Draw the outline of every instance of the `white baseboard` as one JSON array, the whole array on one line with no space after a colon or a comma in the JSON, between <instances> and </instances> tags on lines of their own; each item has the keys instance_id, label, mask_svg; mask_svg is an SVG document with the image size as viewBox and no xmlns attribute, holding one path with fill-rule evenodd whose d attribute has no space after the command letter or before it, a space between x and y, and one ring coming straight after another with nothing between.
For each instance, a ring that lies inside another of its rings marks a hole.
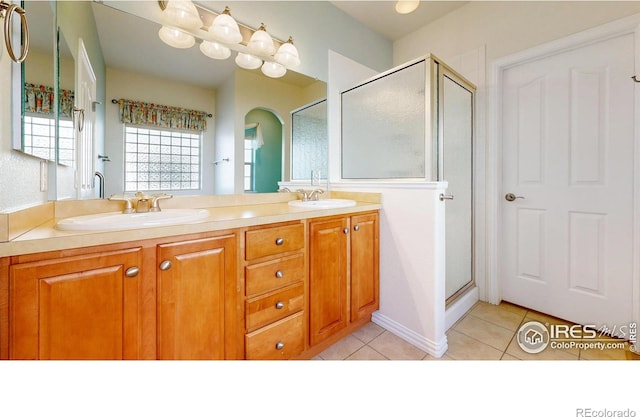
<instances>
[{"instance_id":1,"label":"white baseboard","mask_svg":"<svg viewBox=\"0 0 640 417\"><path fill-rule=\"evenodd\" d=\"M478 287L474 287L448 307L445 312L445 328L447 330L469 311L479 299Z\"/></svg>"},{"instance_id":2,"label":"white baseboard","mask_svg":"<svg viewBox=\"0 0 640 417\"><path fill-rule=\"evenodd\" d=\"M372 321L383 328L411 344L426 352L430 355L436 358L440 358L444 355L448 348L446 336L440 341L433 341L393 320L383 315L378 310L372 314Z\"/></svg>"}]
</instances>

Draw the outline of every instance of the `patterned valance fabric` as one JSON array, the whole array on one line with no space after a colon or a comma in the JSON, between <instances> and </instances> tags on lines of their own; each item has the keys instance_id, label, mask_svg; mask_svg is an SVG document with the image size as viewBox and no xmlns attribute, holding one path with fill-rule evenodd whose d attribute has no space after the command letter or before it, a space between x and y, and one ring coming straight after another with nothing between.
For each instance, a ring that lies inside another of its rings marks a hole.
<instances>
[{"instance_id":1,"label":"patterned valance fabric","mask_svg":"<svg viewBox=\"0 0 640 417\"><path fill-rule=\"evenodd\" d=\"M53 115L55 103L54 98L54 88L48 86L25 83L24 88L24 111L32 113L49 114ZM74 104L74 91L68 90L60 90L60 115L71 118Z\"/></svg>"},{"instance_id":2,"label":"patterned valance fabric","mask_svg":"<svg viewBox=\"0 0 640 417\"><path fill-rule=\"evenodd\" d=\"M208 114L204 112L182 108L123 99L118 99L120 122L137 125L170 128L195 131L206 131L207 123L206 119Z\"/></svg>"}]
</instances>

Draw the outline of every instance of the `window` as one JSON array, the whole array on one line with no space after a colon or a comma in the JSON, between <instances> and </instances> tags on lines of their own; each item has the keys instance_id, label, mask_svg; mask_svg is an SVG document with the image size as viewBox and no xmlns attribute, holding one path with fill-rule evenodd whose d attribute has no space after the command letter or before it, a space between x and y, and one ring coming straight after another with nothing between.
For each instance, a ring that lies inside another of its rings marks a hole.
<instances>
[{"instance_id":1,"label":"window","mask_svg":"<svg viewBox=\"0 0 640 417\"><path fill-rule=\"evenodd\" d=\"M201 158L202 134L176 130L143 128L125 125L125 191L154 191L197 190L201 189Z\"/></svg>"},{"instance_id":2,"label":"window","mask_svg":"<svg viewBox=\"0 0 640 417\"><path fill-rule=\"evenodd\" d=\"M23 150L27 153L47 160L56 161L55 130L55 118L49 117L34 116L25 114L23 121ZM60 118L59 129L58 163L69 166L73 165L74 152L73 121Z\"/></svg>"},{"instance_id":3,"label":"window","mask_svg":"<svg viewBox=\"0 0 640 417\"><path fill-rule=\"evenodd\" d=\"M244 143L244 191L249 192L254 191L254 151L253 146L254 140L251 138L245 138Z\"/></svg>"}]
</instances>

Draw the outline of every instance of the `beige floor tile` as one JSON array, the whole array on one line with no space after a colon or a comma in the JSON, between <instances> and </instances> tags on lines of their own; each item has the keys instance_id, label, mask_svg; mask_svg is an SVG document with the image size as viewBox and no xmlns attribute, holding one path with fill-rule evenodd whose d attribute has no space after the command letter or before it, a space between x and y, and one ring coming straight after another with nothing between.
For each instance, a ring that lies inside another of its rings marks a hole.
<instances>
[{"instance_id":1,"label":"beige floor tile","mask_svg":"<svg viewBox=\"0 0 640 417\"><path fill-rule=\"evenodd\" d=\"M351 335L349 335L334 344L320 353L319 355L322 359L329 360L343 360L351 355L364 346L363 342Z\"/></svg>"},{"instance_id":2,"label":"beige floor tile","mask_svg":"<svg viewBox=\"0 0 640 417\"><path fill-rule=\"evenodd\" d=\"M455 359L447 354L446 354L439 358L436 358L428 354L422 359L425 360L437 361L444 360L455 360Z\"/></svg>"},{"instance_id":3,"label":"beige floor tile","mask_svg":"<svg viewBox=\"0 0 640 417\"><path fill-rule=\"evenodd\" d=\"M516 314L513 310L502 305L493 305L488 303L480 302L473 307L469 313L471 315L505 328L510 330L515 331L519 328L526 314L526 310L523 310Z\"/></svg>"},{"instance_id":4,"label":"beige floor tile","mask_svg":"<svg viewBox=\"0 0 640 417\"><path fill-rule=\"evenodd\" d=\"M367 345L366 345L345 359L349 360L387 360L387 358Z\"/></svg>"},{"instance_id":5,"label":"beige floor tile","mask_svg":"<svg viewBox=\"0 0 640 417\"><path fill-rule=\"evenodd\" d=\"M505 328L484 320L478 318L474 316L468 315L453 328L455 330L481 342L504 352L514 335L514 331L506 329Z\"/></svg>"},{"instance_id":6,"label":"beige floor tile","mask_svg":"<svg viewBox=\"0 0 640 417\"><path fill-rule=\"evenodd\" d=\"M502 355L502 351L480 342L477 340L455 330L451 330L447 338L448 348L446 355L455 360L499 360Z\"/></svg>"},{"instance_id":7,"label":"beige floor tile","mask_svg":"<svg viewBox=\"0 0 640 417\"><path fill-rule=\"evenodd\" d=\"M499 305L499 307L507 311L511 312L515 314L520 314L524 315L529 311L527 308L523 307L503 301Z\"/></svg>"},{"instance_id":8,"label":"beige floor tile","mask_svg":"<svg viewBox=\"0 0 640 417\"><path fill-rule=\"evenodd\" d=\"M359 329L351 334L360 340L364 343L368 343L383 332L386 330L373 322L369 322L364 326Z\"/></svg>"},{"instance_id":9,"label":"beige floor tile","mask_svg":"<svg viewBox=\"0 0 640 417\"><path fill-rule=\"evenodd\" d=\"M522 350L518 344L515 338L509 345L505 353L522 360L578 360L578 352L575 348L569 351L562 349L555 349L548 347L542 352L535 354L528 353Z\"/></svg>"},{"instance_id":10,"label":"beige floor tile","mask_svg":"<svg viewBox=\"0 0 640 417\"><path fill-rule=\"evenodd\" d=\"M520 359L516 357L506 353L502 356L501 360L520 360Z\"/></svg>"},{"instance_id":11,"label":"beige floor tile","mask_svg":"<svg viewBox=\"0 0 640 417\"><path fill-rule=\"evenodd\" d=\"M426 353L397 336L385 330L383 333L367 344L386 357L393 360L419 360L425 357Z\"/></svg>"}]
</instances>

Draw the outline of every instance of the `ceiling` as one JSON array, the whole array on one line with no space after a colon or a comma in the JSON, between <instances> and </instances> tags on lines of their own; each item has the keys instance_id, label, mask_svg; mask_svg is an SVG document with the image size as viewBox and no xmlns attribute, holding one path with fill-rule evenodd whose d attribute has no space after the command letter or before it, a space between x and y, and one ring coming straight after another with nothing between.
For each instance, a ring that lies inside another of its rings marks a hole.
<instances>
[{"instance_id":1,"label":"ceiling","mask_svg":"<svg viewBox=\"0 0 640 417\"><path fill-rule=\"evenodd\" d=\"M421 1L419 7L410 14L402 15L395 12L396 1L367 1L353 0L351 1L331 1L331 3L372 30L393 41L401 38L415 31L431 22L468 3L468 1Z\"/></svg>"},{"instance_id":2,"label":"ceiling","mask_svg":"<svg viewBox=\"0 0 640 417\"><path fill-rule=\"evenodd\" d=\"M157 37L158 25L147 20L139 18L104 5L101 1L92 4L98 32L102 45L105 61L109 66L208 87L214 88L226 79L236 68L234 60L215 61L207 58L196 48L181 50L166 47ZM372 30L393 41L402 37L420 28L468 2L461 1L422 1L417 10L407 15L400 15L394 11L395 1L353 1L331 1L331 3ZM315 80L289 70L283 81L303 86Z\"/></svg>"}]
</instances>

